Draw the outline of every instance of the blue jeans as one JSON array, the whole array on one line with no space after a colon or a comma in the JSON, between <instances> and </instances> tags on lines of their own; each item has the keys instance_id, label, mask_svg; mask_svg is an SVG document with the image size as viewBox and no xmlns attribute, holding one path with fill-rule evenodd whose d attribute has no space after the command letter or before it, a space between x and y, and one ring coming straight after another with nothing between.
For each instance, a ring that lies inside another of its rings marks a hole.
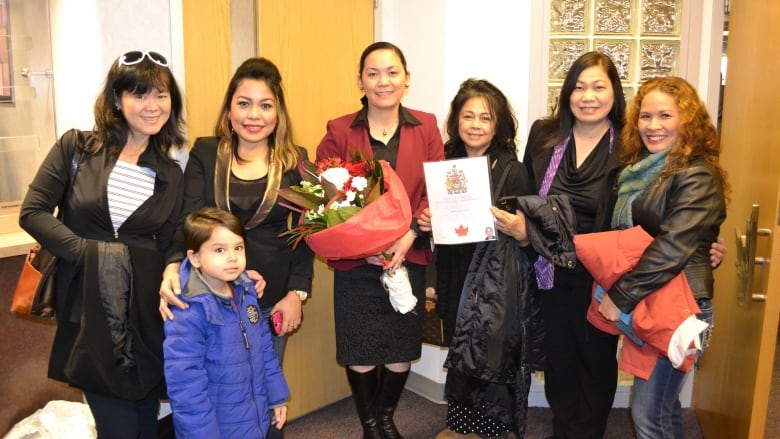
<instances>
[{"instance_id":1,"label":"blue jeans","mask_svg":"<svg viewBox=\"0 0 780 439\"><path fill-rule=\"evenodd\" d=\"M682 389L687 374L674 368L668 358L664 357L658 359L651 375L648 380L635 378L632 393L631 412L638 439L648 439L685 438L679 395ZM710 327L701 334L702 344L702 349L706 349L712 329L713 315L712 305L710 299L697 301L702 312L696 315L698 319L709 323Z\"/></svg>"}]
</instances>

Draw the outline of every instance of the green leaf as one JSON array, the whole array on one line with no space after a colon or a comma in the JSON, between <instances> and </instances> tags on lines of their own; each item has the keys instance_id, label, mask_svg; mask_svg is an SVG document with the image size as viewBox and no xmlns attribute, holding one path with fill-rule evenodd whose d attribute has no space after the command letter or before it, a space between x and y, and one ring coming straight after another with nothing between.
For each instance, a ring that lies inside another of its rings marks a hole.
<instances>
[{"instance_id":1,"label":"green leaf","mask_svg":"<svg viewBox=\"0 0 780 439\"><path fill-rule=\"evenodd\" d=\"M326 200L332 201L341 193L334 184L323 178L320 184L324 191Z\"/></svg>"},{"instance_id":2,"label":"green leaf","mask_svg":"<svg viewBox=\"0 0 780 439\"><path fill-rule=\"evenodd\" d=\"M298 160L298 170L303 180L309 182L313 184L319 184L319 177L317 172L318 168L316 164L311 162L307 160Z\"/></svg>"},{"instance_id":3,"label":"green leaf","mask_svg":"<svg viewBox=\"0 0 780 439\"><path fill-rule=\"evenodd\" d=\"M342 223L346 221L359 211L361 207L353 206L349 206L345 207L341 207L337 209L330 209L325 212L324 216L327 223L327 227L331 227Z\"/></svg>"},{"instance_id":4,"label":"green leaf","mask_svg":"<svg viewBox=\"0 0 780 439\"><path fill-rule=\"evenodd\" d=\"M324 199L312 193L302 191L295 187L290 187L288 188L283 188L279 189L278 194L281 197L307 210L317 210L320 204L324 204Z\"/></svg>"}]
</instances>

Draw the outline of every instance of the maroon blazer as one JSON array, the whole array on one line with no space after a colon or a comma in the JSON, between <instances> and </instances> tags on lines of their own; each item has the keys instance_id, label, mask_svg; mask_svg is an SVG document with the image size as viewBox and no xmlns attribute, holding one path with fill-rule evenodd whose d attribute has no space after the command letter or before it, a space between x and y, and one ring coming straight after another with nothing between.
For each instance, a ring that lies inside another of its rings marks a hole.
<instances>
[{"instance_id":1,"label":"maroon blazer","mask_svg":"<svg viewBox=\"0 0 780 439\"><path fill-rule=\"evenodd\" d=\"M413 218L418 218L424 208L428 207L428 202L423 169L423 162L444 160L444 148L435 115L403 107L422 123L418 125L402 124L395 170L403 183L410 200ZM364 157L373 157L367 127L361 123L351 128L357 112L328 121L326 133L317 148L316 160L333 157L348 159L356 152L360 152ZM406 259L417 264L426 265L432 260L429 245L421 249L413 246L406 255ZM335 261L330 264L336 269L344 270L360 265L365 261Z\"/></svg>"}]
</instances>

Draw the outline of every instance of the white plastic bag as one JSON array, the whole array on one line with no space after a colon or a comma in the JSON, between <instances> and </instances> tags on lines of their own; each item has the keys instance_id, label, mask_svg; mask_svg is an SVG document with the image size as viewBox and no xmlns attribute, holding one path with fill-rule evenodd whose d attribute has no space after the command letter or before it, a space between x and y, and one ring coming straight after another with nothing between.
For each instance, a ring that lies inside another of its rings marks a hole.
<instances>
[{"instance_id":1,"label":"white plastic bag","mask_svg":"<svg viewBox=\"0 0 780 439\"><path fill-rule=\"evenodd\" d=\"M97 436L93 417L87 404L58 400L48 402L43 408L17 423L6 435L4 439L27 439L31 438L42 439L95 439Z\"/></svg>"},{"instance_id":2,"label":"white plastic bag","mask_svg":"<svg viewBox=\"0 0 780 439\"><path fill-rule=\"evenodd\" d=\"M390 302L394 309L402 314L405 314L410 311L414 310L417 300L412 291L407 269L403 266L392 273L388 270L383 271L380 279L384 288L388 292Z\"/></svg>"}]
</instances>

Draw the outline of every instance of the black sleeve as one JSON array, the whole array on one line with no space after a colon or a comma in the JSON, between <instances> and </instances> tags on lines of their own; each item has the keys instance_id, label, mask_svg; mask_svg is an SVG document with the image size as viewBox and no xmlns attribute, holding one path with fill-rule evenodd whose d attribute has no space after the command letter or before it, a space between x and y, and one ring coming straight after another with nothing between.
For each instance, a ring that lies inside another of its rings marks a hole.
<instances>
[{"instance_id":1,"label":"black sleeve","mask_svg":"<svg viewBox=\"0 0 780 439\"><path fill-rule=\"evenodd\" d=\"M51 149L39 168L28 189L21 206L19 220L20 226L45 248L58 257L72 263L77 263L81 260L85 247L85 239L77 235L57 218L52 215L56 208L63 208L64 198L70 187L70 181L77 172L78 163L74 163L74 159L77 155L77 145L81 140L81 133L76 130L70 130L63 135Z\"/></svg>"}]
</instances>

